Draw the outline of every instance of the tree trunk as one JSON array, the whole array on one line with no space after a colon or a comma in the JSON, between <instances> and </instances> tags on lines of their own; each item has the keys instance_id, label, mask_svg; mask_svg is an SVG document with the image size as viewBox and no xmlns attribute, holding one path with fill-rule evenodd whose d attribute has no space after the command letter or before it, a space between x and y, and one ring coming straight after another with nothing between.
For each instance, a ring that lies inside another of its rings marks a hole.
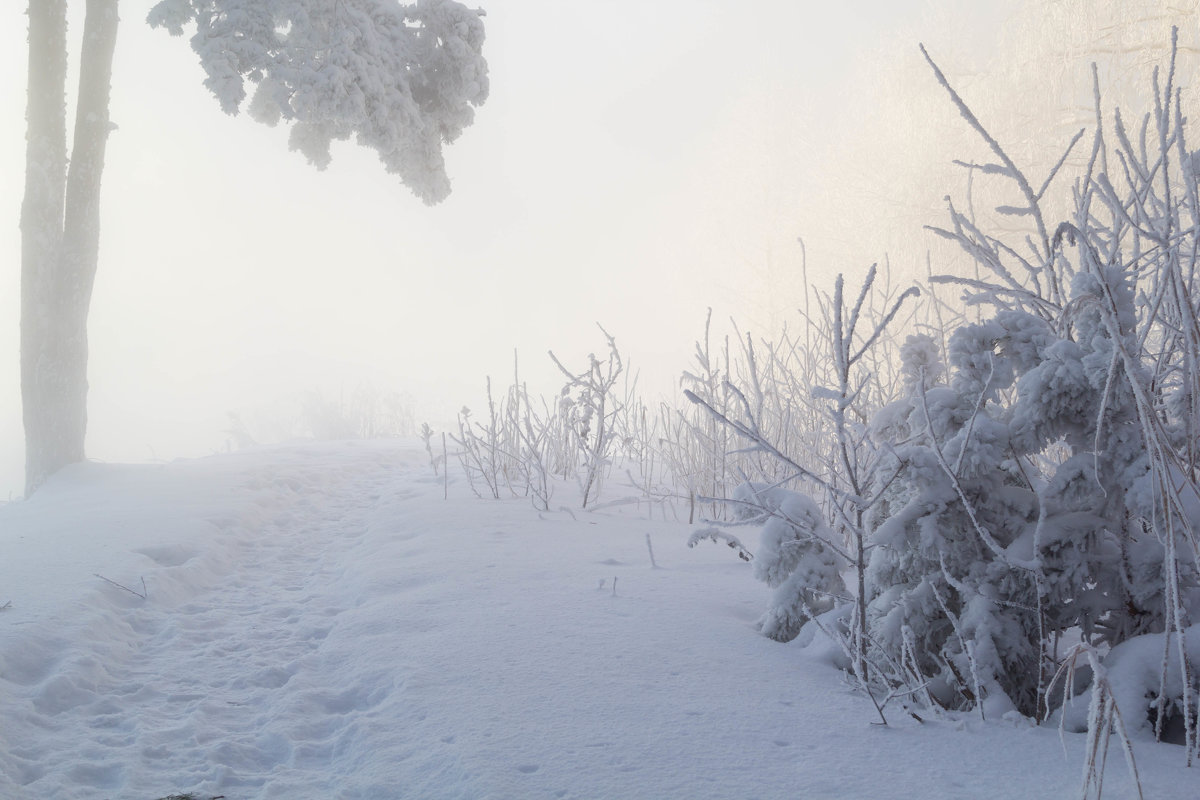
<instances>
[{"instance_id":1,"label":"tree trunk","mask_svg":"<svg viewBox=\"0 0 1200 800\"><path fill-rule=\"evenodd\" d=\"M66 170L65 109L66 53L66 0L29 1L29 38L26 182L21 214L22 256L21 300L21 377L24 425L26 433L26 497L44 480L60 456L50 457L54 427L51 399L55 393L48 380L46 345L50 326L50 274L61 249Z\"/></svg>"},{"instance_id":2,"label":"tree trunk","mask_svg":"<svg viewBox=\"0 0 1200 800\"><path fill-rule=\"evenodd\" d=\"M65 0L31 0L26 190L22 210L22 274L21 375L26 447L26 497L62 466L83 460L86 428L87 364L87 318L98 259L100 182L110 124L108 111L112 64L116 38L118 0L87 0L74 137L69 172L65 154L66 127L65 112L66 41Z\"/></svg>"}]
</instances>

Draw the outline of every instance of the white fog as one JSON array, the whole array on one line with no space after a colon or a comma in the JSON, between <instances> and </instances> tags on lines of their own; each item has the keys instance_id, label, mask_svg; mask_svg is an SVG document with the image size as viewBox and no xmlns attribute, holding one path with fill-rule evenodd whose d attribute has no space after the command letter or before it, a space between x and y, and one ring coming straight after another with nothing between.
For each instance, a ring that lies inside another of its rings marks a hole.
<instances>
[{"instance_id":1,"label":"white fog","mask_svg":"<svg viewBox=\"0 0 1200 800\"><path fill-rule=\"evenodd\" d=\"M903 85L954 124L915 50L919 38L969 74L986 61L1004 3L875 3L869 10L791 2L653 2L615 20L595 4L510 0L486 11L491 95L463 136L446 150L453 192L446 202L427 208L366 152L341 142L327 171L319 173L286 148L286 132L220 113L187 42L141 23L149 4L123 5L113 82L113 123L102 193L101 259L91 317L89 457L106 461L160 460L224 450L229 412L274 418L307 391L335 397L364 385L409 396L418 422L449 425L460 406L480 403L485 375L508 378L515 348L530 384L552 393L558 377L545 354L550 348L570 363L603 346L596 322L616 336L649 388L671 392L702 330L706 307L758 330L797 308L799 237L804 236L813 274L855 273L887 254L887 245L846 219L865 205L905 219L882 226L892 238L910 237L922 215L889 206L881 188L948 159L936 148L883 138L891 123L872 110L871 94L894 58L911 80ZM10 266L3 274L0 380L0 481L4 496L20 494L23 463L17 373L19 212L24 163L25 14L16 2L2 11L0 166L4 186L0 248ZM927 207L936 213L944 188L930 188ZM909 164L911 150L928 163Z\"/></svg>"}]
</instances>

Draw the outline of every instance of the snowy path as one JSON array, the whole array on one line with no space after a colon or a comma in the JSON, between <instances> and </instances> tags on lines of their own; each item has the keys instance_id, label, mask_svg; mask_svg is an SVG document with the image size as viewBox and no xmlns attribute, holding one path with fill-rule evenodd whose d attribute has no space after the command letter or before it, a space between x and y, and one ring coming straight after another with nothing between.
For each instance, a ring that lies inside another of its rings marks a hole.
<instances>
[{"instance_id":1,"label":"snowy path","mask_svg":"<svg viewBox=\"0 0 1200 800\"><path fill-rule=\"evenodd\" d=\"M860 797L1029 798L1074 795L1080 771L1078 736L1065 759L1056 734L1019 721L931 720L922 725L894 709L888 729L872 725L873 711L808 651L767 641L750 626L766 597L725 548L685 549L683 527L613 514L535 514L524 501L482 502L453 485L449 502L413 448L340 445L300 447L146 468L85 467L55 483L34 501L0 508L0 543L12 556L0 570L0 586L14 605L0 616L0 799L95 798L153 800L175 792L243 798L856 798ZM1180 781L1196 786L1174 748L1159 746L1140 754L1156 771L1146 797L1178 797ZM146 601L90 576L94 571L138 589L146 577ZM1120 763L1110 766L1109 796L1128 796ZM662 569L650 569L645 534L652 533Z\"/></svg>"},{"instance_id":2,"label":"snowy path","mask_svg":"<svg viewBox=\"0 0 1200 800\"><path fill-rule=\"evenodd\" d=\"M158 569L150 585L148 602L106 585L96 613L80 621L72 648L38 663L30 658L22 671L5 670L5 677L26 688L27 707L5 718L44 728L40 736L69 741L91 737L94 746L79 749L82 760L47 760L45 748L8 742L5 774L32 791L41 783L81 787L74 796L92 797L98 788L122 797L153 797L205 783L235 796L254 796L268 785L266 796L335 797L366 765L354 739L369 735L371 757L404 759L388 729L412 730L413 704L404 700L402 680L379 665L363 670L347 660L345 650L371 646L370 633L354 629L352 599L341 582L382 492L393 488L398 476L391 458L348 463L306 463L253 470L241 479L254 501L241 516L216 517L211 534L223 547L203 558L201 542L143 547L139 552ZM189 591L189 571L210 578L199 591ZM391 796L364 783L356 797Z\"/></svg>"}]
</instances>

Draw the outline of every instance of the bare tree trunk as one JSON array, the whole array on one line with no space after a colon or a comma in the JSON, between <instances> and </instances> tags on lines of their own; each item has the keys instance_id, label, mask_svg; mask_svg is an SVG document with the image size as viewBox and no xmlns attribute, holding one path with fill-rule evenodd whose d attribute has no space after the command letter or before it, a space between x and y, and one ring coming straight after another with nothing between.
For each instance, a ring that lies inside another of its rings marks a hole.
<instances>
[{"instance_id":1,"label":"bare tree trunk","mask_svg":"<svg viewBox=\"0 0 1200 800\"><path fill-rule=\"evenodd\" d=\"M21 368L23 411L26 442L26 497L62 466L83 460L86 428L87 368L87 318L98 259L100 182L110 124L108 110L117 25L117 0L87 0L74 137L69 172L65 153L66 131L65 106L66 47L65 0L30 0L30 40L26 190L22 210L22 283Z\"/></svg>"},{"instance_id":2,"label":"bare tree trunk","mask_svg":"<svg viewBox=\"0 0 1200 800\"><path fill-rule=\"evenodd\" d=\"M50 291L53 269L61 249L66 171L65 98L66 67L66 0L29 0L29 38L26 181L21 216L22 251L21 374L24 425L26 433L26 496L44 480L56 458L49 458L54 428L53 398L57 393L49 378L47 345L51 324Z\"/></svg>"}]
</instances>

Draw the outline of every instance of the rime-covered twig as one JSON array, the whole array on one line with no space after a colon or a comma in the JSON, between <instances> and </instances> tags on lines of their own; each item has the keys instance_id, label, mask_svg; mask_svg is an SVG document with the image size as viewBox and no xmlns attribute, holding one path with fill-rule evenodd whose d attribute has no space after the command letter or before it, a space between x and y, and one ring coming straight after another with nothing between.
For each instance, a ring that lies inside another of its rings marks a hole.
<instances>
[{"instance_id":1,"label":"rime-covered twig","mask_svg":"<svg viewBox=\"0 0 1200 800\"><path fill-rule=\"evenodd\" d=\"M132 594L144 600L146 600L148 596L145 583L144 578L141 579L143 589L140 593L124 585L114 581L95 572L94 576L116 587Z\"/></svg>"},{"instance_id":2,"label":"rime-covered twig","mask_svg":"<svg viewBox=\"0 0 1200 800\"><path fill-rule=\"evenodd\" d=\"M739 558L745 561L753 560L753 555L741 542L738 538L715 527L708 527L692 533L687 542L689 548L694 547L700 542L707 539L717 543L724 542L727 546L736 551Z\"/></svg>"}]
</instances>

